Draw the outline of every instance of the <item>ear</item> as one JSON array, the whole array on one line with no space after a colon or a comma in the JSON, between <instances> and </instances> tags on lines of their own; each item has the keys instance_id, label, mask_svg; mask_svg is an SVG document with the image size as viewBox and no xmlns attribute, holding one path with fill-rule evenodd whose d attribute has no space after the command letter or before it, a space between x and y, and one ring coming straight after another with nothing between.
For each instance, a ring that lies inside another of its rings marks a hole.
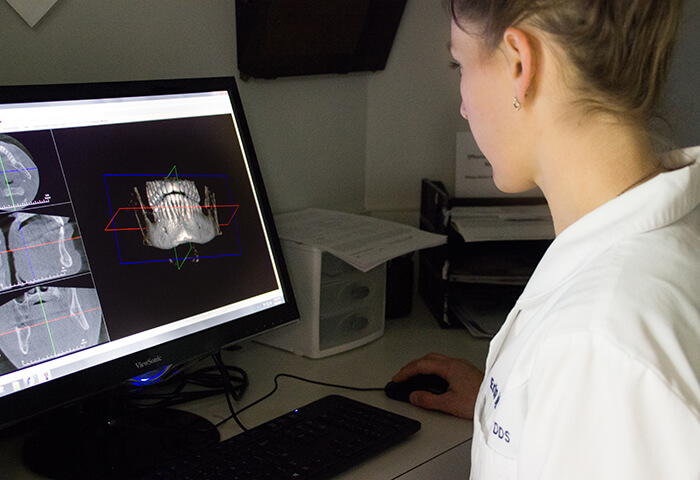
<instances>
[{"instance_id":1,"label":"ear","mask_svg":"<svg viewBox=\"0 0 700 480\"><path fill-rule=\"evenodd\" d=\"M536 54L532 40L524 31L515 27L509 27L504 34L504 49L509 66L514 90L514 96L523 104L530 88L533 84L536 71Z\"/></svg>"}]
</instances>

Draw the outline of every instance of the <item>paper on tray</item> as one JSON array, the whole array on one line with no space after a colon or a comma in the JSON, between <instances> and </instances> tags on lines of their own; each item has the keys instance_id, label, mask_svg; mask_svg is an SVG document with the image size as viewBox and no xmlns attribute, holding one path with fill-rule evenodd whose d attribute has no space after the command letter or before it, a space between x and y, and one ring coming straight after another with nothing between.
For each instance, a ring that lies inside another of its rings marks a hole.
<instances>
[{"instance_id":1,"label":"paper on tray","mask_svg":"<svg viewBox=\"0 0 700 480\"><path fill-rule=\"evenodd\" d=\"M553 239L555 234L551 215L547 205L519 205L476 207L456 207L451 210L451 221L453 226L460 234L465 242L493 241L506 240L542 240Z\"/></svg>"},{"instance_id":2,"label":"paper on tray","mask_svg":"<svg viewBox=\"0 0 700 480\"><path fill-rule=\"evenodd\" d=\"M362 272L366 272L383 263L399 256L421 249L433 247L446 243L446 236L430 233L402 224L366 216L313 208L301 211L275 215L275 221L280 238L294 241L315 247L332 254L353 266Z\"/></svg>"}]
</instances>

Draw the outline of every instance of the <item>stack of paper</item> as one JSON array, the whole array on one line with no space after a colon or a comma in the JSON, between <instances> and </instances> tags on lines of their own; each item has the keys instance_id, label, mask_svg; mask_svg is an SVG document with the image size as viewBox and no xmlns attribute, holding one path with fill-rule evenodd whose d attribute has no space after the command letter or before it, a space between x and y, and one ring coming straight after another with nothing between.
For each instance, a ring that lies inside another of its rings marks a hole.
<instances>
[{"instance_id":1,"label":"stack of paper","mask_svg":"<svg viewBox=\"0 0 700 480\"><path fill-rule=\"evenodd\" d=\"M463 238L465 242L495 241L510 240L544 240L553 239L555 235L552 218L547 204L541 205L522 205L471 207L456 207L451 210L451 221L454 228Z\"/></svg>"},{"instance_id":2,"label":"stack of paper","mask_svg":"<svg viewBox=\"0 0 700 480\"><path fill-rule=\"evenodd\" d=\"M450 223L467 244L462 252L454 253L449 275L451 286L449 302L451 310L455 317L476 337L492 337L500 328L508 312L519 296L547 247L555 235L551 214L546 204L530 205L506 205L455 207L451 209Z\"/></svg>"},{"instance_id":3,"label":"stack of paper","mask_svg":"<svg viewBox=\"0 0 700 480\"><path fill-rule=\"evenodd\" d=\"M361 271L366 272L392 259L411 252L444 244L447 240L446 236L427 232L402 224L366 216L313 208L301 211L276 215L275 220L280 238L298 242L318 248L339 258Z\"/></svg>"},{"instance_id":4,"label":"stack of paper","mask_svg":"<svg viewBox=\"0 0 700 480\"><path fill-rule=\"evenodd\" d=\"M491 338L499 331L508 313L522 292L522 286L510 285L476 284L469 285L464 284L460 286L455 284L450 299L450 306L453 313L460 322L475 338Z\"/></svg>"}]
</instances>

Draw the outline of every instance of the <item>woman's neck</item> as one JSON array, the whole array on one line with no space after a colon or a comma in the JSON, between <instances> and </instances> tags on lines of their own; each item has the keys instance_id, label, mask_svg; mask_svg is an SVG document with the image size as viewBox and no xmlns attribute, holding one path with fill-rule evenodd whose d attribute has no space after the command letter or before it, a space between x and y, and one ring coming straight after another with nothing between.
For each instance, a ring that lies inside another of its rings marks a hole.
<instances>
[{"instance_id":1,"label":"woman's neck","mask_svg":"<svg viewBox=\"0 0 700 480\"><path fill-rule=\"evenodd\" d=\"M578 123L575 128L559 125L549 139L543 141L541 153L538 157L539 175L536 181L544 193L550 206L557 234L588 213L625 192L642 184L663 171L648 135L639 129L606 121L591 121Z\"/></svg>"}]
</instances>

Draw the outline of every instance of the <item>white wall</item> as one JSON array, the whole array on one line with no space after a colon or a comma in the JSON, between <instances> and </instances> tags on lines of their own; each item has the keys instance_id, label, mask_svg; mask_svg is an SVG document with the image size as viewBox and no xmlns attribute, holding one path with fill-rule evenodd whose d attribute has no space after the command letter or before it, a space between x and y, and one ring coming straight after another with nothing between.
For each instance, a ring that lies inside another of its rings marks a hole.
<instances>
[{"instance_id":1,"label":"white wall","mask_svg":"<svg viewBox=\"0 0 700 480\"><path fill-rule=\"evenodd\" d=\"M449 35L449 20L439 0L409 0L385 71L380 72L238 82L274 211L286 211L315 205L349 211L417 211L421 177L439 179L451 186L454 179L453 164L456 132L468 129L459 115L458 75L447 67L449 57L446 46ZM34 29L29 28L4 0L0 0L0 85L205 76L237 75L234 0L61 0ZM686 0L688 18L682 30L677 59L670 79L667 117L673 126L671 137L681 146L700 144L700 91L697 84L700 77L700 6L698 0Z\"/></svg>"},{"instance_id":2,"label":"white wall","mask_svg":"<svg viewBox=\"0 0 700 480\"><path fill-rule=\"evenodd\" d=\"M182 76L213 76L235 73L235 13L234 2L229 0L190 1L186 0L59 0L34 29L30 28L4 0L0 0L0 57L2 61L1 84L83 82Z\"/></svg>"},{"instance_id":3,"label":"white wall","mask_svg":"<svg viewBox=\"0 0 700 480\"><path fill-rule=\"evenodd\" d=\"M272 80L250 80L246 83L239 82L243 102L270 199L275 211L289 211L312 206L357 212L364 209L364 176L367 110L366 106L367 84L366 75L309 77L301 79L283 78Z\"/></svg>"},{"instance_id":4,"label":"white wall","mask_svg":"<svg viewBox=\"0 0 700 480\"><path fill-rule=\"evenodd\" d=\"M677 146L682 147L700 145L700 0L685 0L685 16L680 32L673 65L669 77L666 106L663 112L663 116L670 125L670 130L664 131Z\"/></svg>"},{"instance_id":5,"label":"white wall","mask_svg":"<svg viewBox=\"0 0 700 480\"><path fill-rule=\"evenodd\" d=\"M368 210L417 210L420 199L420 180L425 177L440 180L451 186L454 182L455 132L468 130L467 122L460 116L459 78L457 73L449 68L450 57L447 45L449 39L450 19L439 1L430 0L414 1L408 2L386 69L370 77L368 96L366 184L365 202Z\"/></svg>"}]
</instances>

